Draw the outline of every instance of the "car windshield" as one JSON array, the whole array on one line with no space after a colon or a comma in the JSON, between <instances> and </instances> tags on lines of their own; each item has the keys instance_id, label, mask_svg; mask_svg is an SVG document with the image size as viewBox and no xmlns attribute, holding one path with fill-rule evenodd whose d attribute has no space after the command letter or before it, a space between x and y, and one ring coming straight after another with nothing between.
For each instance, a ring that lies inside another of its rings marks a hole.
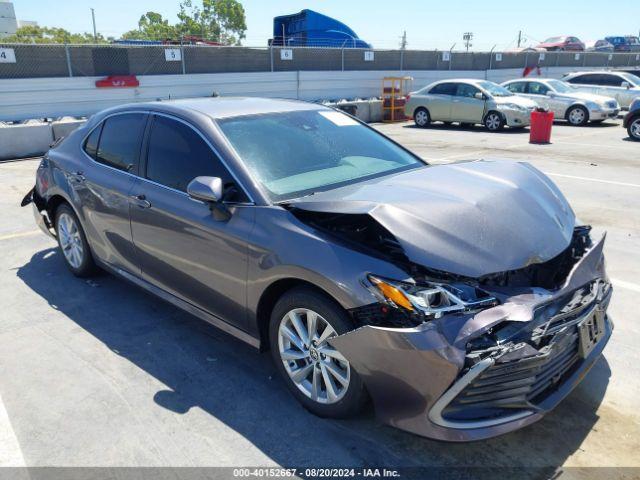
<instances>
[{"instance_id":1,"label":"car windshield","mask_svg":"<svg viewBox=\"0 0 640 480\"><path fill-rule=\"evenodd\" d=\"M250 115L218 120L220 128L256 180L266 189L272 201L276 202L303 196L370 178L424 166L424 162L367 126L363 125L341 112L326 109Z\"/></svg>"},{"instance_id":2,"label":"car windshield","mask_svg":"<svg viewBox=\"0 0 640 480\"><path fill-rule=\"evenodd\" d=\"M549 86L551 86L556 92L561 93L570 93L575 91L568 83L558 80L550 80L547 82Z\"/></svg>"},{"instance_id":3,"label":"car windshield","mask_svg":"<svg viewBox=\"0 0 640 480\"><path fill-rule=\"evenodd\" d=\"M630 73L621 73L621 75L624 79L630 83L635 86L640 86L640 77Z\"/></svg>"},{"instance_id":4,"label":"car windshield","mask_svg":"<svg viewBox=\"0 0 640 480\"><path fill-rule=\"evenodd\" d=\"M563 42L565 37L551 37L547 39L546 39L544 43L556 43Z\"/></svg>"},{"instance_id":5,"label":"car windshield","mask_svg":"<svg viewBox=\"0 0 640 480\"><path fill-rule=\"evenodd\" d=\"M512 92L501 86L492 82L487 81L483 81L478 83L479 86L492 96L497 97L506 97L515 95Z\"/></svg>"}]
</instances>

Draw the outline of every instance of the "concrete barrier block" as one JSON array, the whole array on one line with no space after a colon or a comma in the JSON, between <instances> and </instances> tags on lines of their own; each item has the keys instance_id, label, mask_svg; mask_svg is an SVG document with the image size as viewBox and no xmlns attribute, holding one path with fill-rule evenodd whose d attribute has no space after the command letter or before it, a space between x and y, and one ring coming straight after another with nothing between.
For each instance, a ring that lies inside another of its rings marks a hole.
<instances>
[{"instance_id":1,"label":"concrete barrier block","mask_svg":"<svg viewBox=\"0 0 640 480\"><path fill-rule=\"evenodd\" d=\"M41 124L15 125L0 127L0 160L40 156L46 152L53 141L53 130L51 125L47 123Z\"/></svg>"},{"instance_id":2,"label":"concrete barrier block","mask_svg":"<svg viewBox=\"0 0 640 480\"><path fill-rule=\"evenodd\" d=\"M74 121L62 121L60 122L56 121L52 123L52 129L54 141L60 138L68 136L71 132L83 125L87 120L76 120Z\"/></svg>"}]
</instances>

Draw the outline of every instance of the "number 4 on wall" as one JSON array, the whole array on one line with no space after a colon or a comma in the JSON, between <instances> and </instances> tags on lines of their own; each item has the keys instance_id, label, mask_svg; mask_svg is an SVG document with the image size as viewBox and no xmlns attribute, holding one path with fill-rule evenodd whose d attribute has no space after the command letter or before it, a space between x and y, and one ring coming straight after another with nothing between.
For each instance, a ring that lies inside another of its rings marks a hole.
<instances>
[{"instance_id":1,"label":"number 4 on wall","mask_svg":"<svg viewBox=\"0 0 640 480\"><path fill-rule=\"evenodd\" d=\"M11 48L0 48L0 63L16 63L15 51Z\"/></svg>"}]
</instances>

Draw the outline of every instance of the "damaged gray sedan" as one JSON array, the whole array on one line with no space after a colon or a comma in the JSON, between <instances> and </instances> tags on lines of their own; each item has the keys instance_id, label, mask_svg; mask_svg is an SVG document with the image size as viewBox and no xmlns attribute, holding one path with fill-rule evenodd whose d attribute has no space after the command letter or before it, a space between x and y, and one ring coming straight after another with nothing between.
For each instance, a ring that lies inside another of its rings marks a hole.
<instances>
[{"instance_id":1,"label":"damaged gray sedan","mask_svg":"<svg viewBox=\"0 0 640 480\"><path fill-rule=\"evenodd\" d=\"M67 267L77 276L89 276L102 267L259 348L270 351L287 388L310 412L330 418L354 415L370 397L381 421L427 437L455 441L483 439L514 430L540 419L577 385L600 355L613 330L606 312L612 290L604 268L603 239L592 239L589 226L579 224L565 198L547 177L526 162L472 161L433 167L391 140L349 116L323 106L293 101L243 98L210 98L121 106L98 114L47 153L38 168L35 187L22 202L33 206L38 224L58 241Z\"/></svg>"}]
</instances>

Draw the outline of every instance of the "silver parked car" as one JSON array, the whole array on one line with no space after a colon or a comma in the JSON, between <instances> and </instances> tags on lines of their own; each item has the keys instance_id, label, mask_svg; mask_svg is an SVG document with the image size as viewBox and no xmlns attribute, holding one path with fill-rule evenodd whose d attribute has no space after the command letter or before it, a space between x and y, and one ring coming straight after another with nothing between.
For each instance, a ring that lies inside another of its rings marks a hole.
<instances>
[{"instance_id":1,"label":"silver parked car","mask_svg":"<svg viewBox=\"0 0 640 480\"><path fill-rule=\"evenodd\" d=\"M269 350L285 386L310 411L327 418L354 415L371 396L378 416L387 423L418 434L450 441L476 440L501 434L535 422L567 396L596 362L613 331L606 312L612 292L603 261L604 237L592 239L589 227L579 223L564 196L549 178L530 164L513 161L478 161L432 166L368 126L343 113L314 103L254 98L205 98L121 106L97 114L46 153L37 170L35 186L22 201L33 206L38 225L59 242L60 258L75 276L88 276L100 267L264 350Z\"/></svg>"},{"instance_id":2,"label":"silver parked car","mask_svg":"<svg viewBox=\"0 0 640 480\"><path fill-rule=\"evenodd\" d=\"M541 106L548 109L554 113L555 118L566 119L570 124L578 126L584 125L590 122L601 122L609 118L617 118L621 108L615 99L591 93L578 91L569 84L559 80L538 78L533 79L523 78L506 82L501 85L515 94L532 99Z\"/></svg>"},{"instance_id":3,"label":"silver parked car","mask_svg":"<svg viewBox=\"0 0 640 480\"><path fill-rule=\"evenodd\" d=\"M575 72L567 75L562 79L571 84L581 91L602 95L615 98L623 109L628 109L630 105L636 98L640 98L640 78L633 74L625 72L615 71L593 71L591 72Z\"/></svg>"},{"instance_id":4,"label":"silver parked car","mask_svg":"<svg viewBox=\"0 0 640 480\"><path fill-rule=\"evenodd\" d=\"M530 123L530 115L537 105L534 101L517 96L497 84L485 80L461 79L459 80L448 80L436 82L410 94L405 105L405 115L413 118L417 126L426 128L431 122L438 121L448 123L457 122L463 125L483 124L490 131L499 131L505 126L518 128L527 127Z\"/></svg>"}]
</instances>

